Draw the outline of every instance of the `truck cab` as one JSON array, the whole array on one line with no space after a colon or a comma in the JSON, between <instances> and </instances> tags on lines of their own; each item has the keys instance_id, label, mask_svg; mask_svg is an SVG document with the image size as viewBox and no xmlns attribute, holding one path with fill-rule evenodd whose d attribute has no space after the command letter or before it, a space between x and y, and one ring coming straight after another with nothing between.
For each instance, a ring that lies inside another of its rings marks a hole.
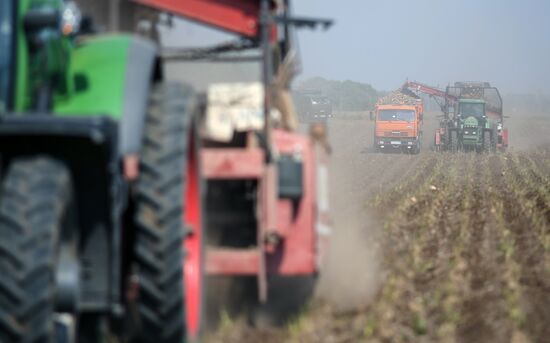
<instances>
[{"instance_id":1,"label":"truck cab","mask_svg":"<svg viewBox=\"0 0 550 343\"><path fill-rule=\"evenodd\" d=\"M420 143L423 106L419 100L418 105L379 105L376 107L375 128L375 135L374 148L380 151L387 150L401 150L415 154L420 152Z\"/></svg>"}]
</instances>

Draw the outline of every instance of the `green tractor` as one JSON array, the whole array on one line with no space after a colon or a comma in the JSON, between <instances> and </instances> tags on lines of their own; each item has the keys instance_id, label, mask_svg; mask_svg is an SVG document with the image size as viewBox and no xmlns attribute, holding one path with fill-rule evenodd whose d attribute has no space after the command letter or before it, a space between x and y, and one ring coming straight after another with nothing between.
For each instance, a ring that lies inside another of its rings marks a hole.
<instances>
[{"instance_id":1,"label":"green tractor","mask_svg":"<svg viewBox=\"0 0 550 343\"><path fill-rule=\"evenodd\" d=\"M456 82L454 86L448 86L444 96L445 102L443 106L444 118L441 122L440 129L436 131L435 145L441 149L454 152L461 151L494 152L498 150L504 150L508 145L508 131L503 126L502 99L498 89L485 82Z\"/></svg>"},{"instance_id":2,"label":"green tractor","mask_svg":"<svg viewBox=\"0 0 550 343\"><path fill-rule=\"evenodd\" d=\"M157 342L183 342L186 336L182 277L182 194L187 146L192 141L193 125L191 106L192 92L187 86L163 82L156 46L145 39L130 35L94 35L74 4L59 0L1 0L0 5L0 285L0 342L103 342L115 337L122 341Z\"/></svg>"},{"instance_id":3,"label":"green tractor","mask_svg":"<svg viewBox=\"0 0 550 343\"><path fill-rule=\"evenodd\" d=\"M455 119L448 122L449 138L448 146L451 151L456 151L460 149L467 151L482 151L491 152L496 150L496 125L485 113L485 101L480 99L458 99L458 112L452 117Z\"/></svg>"}]
</instances>

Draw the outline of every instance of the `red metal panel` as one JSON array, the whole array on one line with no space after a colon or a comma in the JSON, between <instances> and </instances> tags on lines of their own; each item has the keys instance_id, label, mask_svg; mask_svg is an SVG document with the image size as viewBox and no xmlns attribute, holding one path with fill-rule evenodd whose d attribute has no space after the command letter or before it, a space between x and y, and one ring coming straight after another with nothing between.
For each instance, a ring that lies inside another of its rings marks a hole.
<instances>
[{"instance_id":1,"label":"red metal panel","mask_svg":"<svg viewBox=\"0 0 550 343\"><path fill-rule=\"evenodd\" d=\"M182 16L194 21L249 37L257 37L259 29L258 21L259 9L259 0L132 0L138 3L163 11Z\"/></svg>"},{"instance_id":2,"label":"red metal panel","mask_svg":"<svg viewBox=\"0 0 550 343\"><path fill-rule=\"evenodd\" d=\"M508 147L509 143L509 133L508 129L503 129L502 132L502 143L503 147Z\"/></svg>"},{"instance_id":3,"label":"red metal panel","mask_svg":"<svg viewBox=\"0 0 550 343\"><path fill-rule=\"evenodd\" d=\"M185 296L185 303L188 335L192 338L198 338L201 326L202 311L203 271L203 239L201 189L198 153L195 147L195 136L191 135L189 139L189 154L186 171L186 186L183 191L183 195L185 207L183 222L184 227L191 231L185 236L184 243L186 254L183 265L183 277Z\"/></svg>"},{"instance_id":4,"label":"red metal panel","mask_svg":"<svg viewBox=\"0 0 550 343\"><path fill-rule=\"evenodd\" d=\"M278 176L276 166L272 164L266 167L265 173L264 177L262 181L262 195L263 202L262 206L263 210L262 218L263 218L262 228L264 231L276 229L277 225L277 214L278 210L277 203L278 196L277 181Z\"/></svg>"},{"instance_id":5,"label":"red metal panel","mask_svg":"<svg viewBox=\"0 0 550 343\"><path fill-rule=\"evenodd\" d=\"M260 253L258 249L240 249L218 248L211 248L206 250L206 262L205 269L207 274L212 275L258 275L261 266L260 261Z\"/></svg>"},{"instance_id":6,"label":"red metal panel","mask_svg":"<svg viewBox=\"0 0 550 343\"><path fill-rule=\"evenodd\" d=\"M289 218L288 208L289 204L284 204L289 200L280 200L276 232L284 237L282 241L273 254L267 254L268 273L284 275L307 275L315 273L317 268L316 257L317 236L315 230L315 208L316 204L315 181L315 160L313 152L313 146L308 136L278 130L274 130L272 138L275 146L280 154L287 154L300 153L304 163L304 193L294 218Z\"/></svg>"},{"instance_id":7,"label":"red metal panel","mask_svg":"<svg viewBox=\"0 0 550 343\"><path fill-rule=\"evenodd\" d=\"M245 149L241 148L204 148L201 152L201 164L203 176L208 179L258 179L262 178L265 170L264 153L260 148L249 148Z\"/></svg>"},{"instance_id":8,"label":"red metal panel","mask_svg":"<svg viewBox=\"0 0 550 343\"><path fill-rule=\"evenodd\" d=\"M258 290L258 297L260 302L266 302L268 289L267 275L266 258L265 254L269 249L266 243L265 234L275 225L276 199L276 194L275 179L276 171L273 164L266 165L264 176L260 179L257 196L258 201L257 208L257 246L260 252L261 252L257 276Z\"/></svg>"},{"instance_id":9,"label":"red metal panel","mask_svg":"<svg viewBox=\"0 0 550 343\"><path fill-rule=\"evenodd\" d=\"M293 220L292 205L291 200L279 200L277 206L277 223L276 230L281 237L285 237L287 235L288 231L292 225Z\"/></svg>"}]
</instances>

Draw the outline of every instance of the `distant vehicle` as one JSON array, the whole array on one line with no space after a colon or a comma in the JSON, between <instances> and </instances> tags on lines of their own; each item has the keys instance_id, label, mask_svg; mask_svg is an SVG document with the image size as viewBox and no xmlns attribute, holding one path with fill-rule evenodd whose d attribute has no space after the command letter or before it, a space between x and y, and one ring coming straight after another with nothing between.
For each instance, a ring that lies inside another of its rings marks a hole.
<instances>
[{"instance_id":1,"label":"distant vehicle","mask_svg":"<svg viewBox=\"0 0 550 343\"><path fill-rule=\"evenodd\" d=\"M297 112L300 120L306 122L324 121L333 117L333 112L332 103L328 97L320 92L303 92L296 92L294 95Z\"/></svg>"},{"instance_id":2,"label":"distant vehicle","mask_svg":"<svg viewBox=\"0 0 550 343\"><path fill-rule=\"evenodd\" d=\"M421 99L414 96L414 94L401 94L393 93L388 96L379 100L375 108L374 148L378 151L395 150L416 154L420 153L423 115L423 103Z\"/></svg>"},{"instance_id":3,"label":"distant vehicle","mask_svg":"<svg viewBox=\"0 0 550 343\"><path fill-rule=\"evenodd\" d=\"M502 98L497 88L492 86L487 82L455 82L455 86L448 86L445 91L416 82L407 81L402 88L420 93L424 93L443 100L441 106L444 118L440 123L440 127L436 132L434 139L435 150L445 150L453 152L460 151L471 151L486 152L505 151L509 144L509 138L508 129L504 128Z\"/></svg>"}]
</instances>

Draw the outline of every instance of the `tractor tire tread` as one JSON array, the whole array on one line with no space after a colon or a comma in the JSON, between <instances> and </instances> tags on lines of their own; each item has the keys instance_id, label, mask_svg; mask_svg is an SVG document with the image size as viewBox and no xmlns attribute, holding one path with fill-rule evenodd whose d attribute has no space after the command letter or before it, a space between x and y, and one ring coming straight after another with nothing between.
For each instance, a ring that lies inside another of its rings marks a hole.
<instances>
[{"instance_id":1,"label":"tractor tire tread","mask_svg":"<svg viewBox=\"0 0 550 343\"><path fill-rule=\"evenodd\" d=\"M172 83L155 85L150 101L150 109L146 118L143 143L140 161L140 176L137 187L137 211L135 219L137 227L135 257L139 283L139 292L138 307L140 315L141 332L136 342L179 343L185 341L186 333L184 318L182 274L182 246L183 230L182 221L185 151L190 123L189 107L192 93L189 88Z\"/></svg>"},{"instance_id":2,"label":"tractor tire tread","mask_svg":"<svg viewBox=\"0 0 550 343\"><path fill-rule=\"evenodd\" d=\"M0 342L52 342L53 338L54 285L55 253L58 230L62 216L69 202L72 189L69 172L63 163L45 157L30 157L14 159L8 168L2 187L2 197L0 204L0 253L2 257L0 264L0 305Z\"/></svg>"}]
</instances>

